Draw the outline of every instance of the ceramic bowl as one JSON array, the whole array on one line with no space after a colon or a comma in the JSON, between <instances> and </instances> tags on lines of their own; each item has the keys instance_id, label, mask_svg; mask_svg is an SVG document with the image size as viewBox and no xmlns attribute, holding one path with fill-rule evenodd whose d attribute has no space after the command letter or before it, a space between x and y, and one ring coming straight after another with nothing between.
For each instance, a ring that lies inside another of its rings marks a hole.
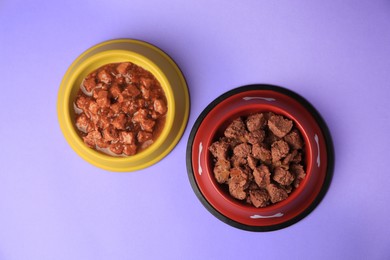
<instances>
[{"instance_id":1,"label":"ceramic bowl","mask_svg":"<svg viewBox=\"0 0 390 260\"><path fill-rule=\"evenodd\" d=\"M148 43L142 41L130 39L118 39L104 42L92 47L80 55L70 66L62 80L58 95L57 108L58 116L60 127L67 141L77 154L90 163L98 167L111 171L119 171L123 172L139 170L150 166L164 158L175 146L181 138L187 123L190 103L186 82L179 68L169 56L156 47ZM121 157L115 157L98 152L86 146L83 141L77 133L75 126L75 116L73 104L75 98L79 90L81 82L89 73L106 64L121 62L131 62L151 72L157 79L160 83L166 95L168 110L164 127L160 135L151 146L133 156Z\"/></svg>"},{"instance_id":2,"label":"ceramic bowl","mask_svg":"<svg viewBox=\"0 0 390 260\"><path fill-rule=\"evenodd\" d=\"M218 97L205 108L196 121L191 131L187 147L187 169L190 182L195 193L204 206L217 218L230 225L241 229L253 231L268 231L280 229L294 224L309 214L318 204L324 196L329 186L333 172L334 158L332 140L325 122L313 106L301 96L285 88L271 85L258 84L240 87L232 90ZM305 143L306 176L298 188L293 191L286 200L271 205L263 208L258 208L234 199L215 179L213 173L213 160L208 148L212 143L218 139L231 121L240 116L246 116L258 112L273 112L284 116L292 120L300 131Z\"/></svg>"}]
</instances>

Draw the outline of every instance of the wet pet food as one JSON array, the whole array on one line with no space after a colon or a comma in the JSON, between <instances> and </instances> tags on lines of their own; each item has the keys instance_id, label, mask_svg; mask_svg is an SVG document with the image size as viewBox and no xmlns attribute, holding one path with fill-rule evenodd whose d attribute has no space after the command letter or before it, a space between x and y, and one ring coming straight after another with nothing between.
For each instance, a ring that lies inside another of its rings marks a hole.
<instances>
[{"instance_id":1,"label":"wet pet food","mask_svg":"<svg viewBox=\"0 0 390 260\"><path fill-rule=\"evenodd\" d=\"M125 62L121 63L114 63L105 65L90 73L83 81L74 103L75 119L75 124L79 134L86 145L98 151L114 156L131 156L145 149L153 143L158 137L164 127L166 115L168 108L165 94L160 84L154 76L148 71L130 62Z\"/></svg>"},{"instance_id":2,"label":"wet pet food","mask_svg":"<svg viewBox=\"0 0 390 260\"><path fill-rule=\"evenodd\" d=\"M288 119L283 116L272 113L257 113L244 117L239 117L232 121L224 131L223 136L216 141L212 143L209 149L213 158L213 171L216 181L229 191L230 195L236 199L252 205L256 207L264 207L285 200L300 184L306 175L305 170L304 153L304 143L299 131L294 125L293 121Z\"/></svg>"}]
</instances>

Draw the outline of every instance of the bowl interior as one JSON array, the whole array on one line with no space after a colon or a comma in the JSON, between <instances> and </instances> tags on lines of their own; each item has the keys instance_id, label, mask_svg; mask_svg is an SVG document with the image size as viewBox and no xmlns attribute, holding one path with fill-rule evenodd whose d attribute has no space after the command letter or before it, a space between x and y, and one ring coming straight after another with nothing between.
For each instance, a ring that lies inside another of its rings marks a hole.
<instances>
[{"instance_id":1,"label":"bowl interior","mask_svg":"<svg viewBox=\"0 0 390 260\"><path fill-rule=\"evenodd\" d=\"M69 120L71 122L73 131L76 137L77 142L82 142L82 144L88 152L98 157L102 157L123 160L137 160L137 157L142 157L150 151L161 145L163 141L167 136L171 130L173 123L175 104L171 88L167 79L160 69L151 61L139 54L127 51L112 50L99 53L87 59L81 64L77 68L69 80L69 90L70 90L68 102ZM75 127L75 113L73 107L74 100L80 88L80 86L83 80L88 74L102 66L111 63L118 63L121 62L131 62L151 72L160 83L166 95L168 108L165 125L160 135L154 143L148 148L133 156L125 157L113 157L98 152L86 146L78 135Z\"/></svg>"},{"instance_id":2,"label":"bowl interior","mask_svg":"<svg viewBox=\"0 0 390 260\"><path fill-rule=\"evenodd\" d=\"M301 123L297 122L297 119L290 113L276 106L265 104L252 105L246 106L241 106L226 112L224 117L220 118L220 122L214 125L210 129L210 136L209 141L206 145L206 147L210 147L213 142L218 140L224 133L224 131L234 119L243 116L247 116L254 113L265 112L271 112L282 115L287 118L293 121L295 126L300 132L305 144L306 144L310 144L304 127ZM280 208L289 203L296 198L305 185L306 181L309 177L311 171L307 171L307 169L311 169L311 160L312 156L310 147L309 145L305 145L304 150L304 163L305 161L304 167L307 174L306 178L303 180L298 188L294 189L287 199L272 205L267 206L267 209L262 208L258 208L258 212L267 211L271 208ZM249 208L250 209L255 207L253 206L233 198L230 194L226 185L222 185L217 182L213 176L213 158L210 151L207 149L206 171L211 177L212 183L222 196L231 203L236 204L237 207Z\"/></svg>"}]
</instances>

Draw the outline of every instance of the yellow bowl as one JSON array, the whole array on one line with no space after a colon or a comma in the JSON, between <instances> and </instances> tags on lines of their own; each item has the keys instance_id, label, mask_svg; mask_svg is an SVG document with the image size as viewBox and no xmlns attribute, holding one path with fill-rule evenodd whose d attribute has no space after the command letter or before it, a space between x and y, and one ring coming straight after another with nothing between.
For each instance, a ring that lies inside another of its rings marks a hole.
<instances>
[{"instance_id":1,"label":"yellow bowl","mask_svg":"<svg viewBox=\"0 0 390 260\"><path fill-rule=\"evenodd\" d=\"M186 126L188 119L190 103L188 89L184 78L179 68L169 56L156 47L148 43L142 41L130 39L118 39L104 42L94 46L83 53L73 62L67 71L61 83L58 95L57 108L59 123L64 136L69 144L77 154L90 163L98 167L111 171L134 171L145 168L154 164L166 156L176 145L180 139ZM119 62L131 62L151 72L157 79L160 83L166 95L168 108L165 125L160 135L154 143L148 148L133 156L123 157L114 157L100 153L86 146L76 131L74 122L75 118L75 114L73 108L73 103L80 87L81 82L89 73L106 64Z\"/></svg>"}]
</instances>

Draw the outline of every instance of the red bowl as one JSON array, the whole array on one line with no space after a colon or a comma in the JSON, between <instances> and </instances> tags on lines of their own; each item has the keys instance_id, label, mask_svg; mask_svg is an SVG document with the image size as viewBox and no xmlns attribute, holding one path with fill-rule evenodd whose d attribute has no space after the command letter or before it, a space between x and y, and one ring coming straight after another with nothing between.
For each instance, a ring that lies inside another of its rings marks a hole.
<instances>
[{"instance_id":1,"label":"red bowl","mask_svg":"<svg viewBox=\"0 0 390 260\"><path fill-rule=\"evenodd\" d=\"M205 207L215 216L227 224L241 229L253 231L269 231L284 228L297 222L309 214L320 202L328 189L333 174L334 160L333 144L327 127L323 119L313 106L301 96L289 90L277 86L260 84L244 86L232 90L222 95L209 104L197 119L192 129L187 147L187 169L190 182L195 193ZM247 205L235 199L216 182L213 173L212 158L208 147L222 135L224 130L231 121L240 116L246 116L255 112L266 112L268 111L280 114L292 120L300 131L305 142L306 176L297 189L291 193L287 199L278 203L262 208L256 208L251 205Z\"/></svg>"}]
</instances>

